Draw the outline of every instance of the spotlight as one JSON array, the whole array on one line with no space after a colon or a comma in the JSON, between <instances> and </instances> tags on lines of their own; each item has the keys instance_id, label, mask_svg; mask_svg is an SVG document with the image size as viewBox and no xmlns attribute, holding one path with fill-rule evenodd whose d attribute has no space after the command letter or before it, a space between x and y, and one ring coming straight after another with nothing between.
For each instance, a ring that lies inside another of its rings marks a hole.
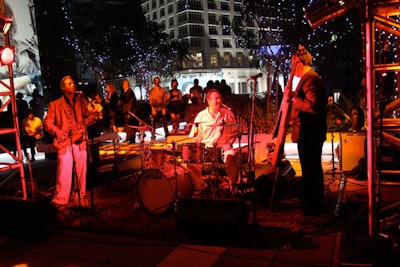
<instances>
[{"instance_id":1,"label":"spotlight","mask_svg":"<svg viewBox=\"0 0 400 267\"><path fill-rule=\"evenodd\" d=\"M14 17L10 18L5 15L4 13L0 13L0 25L3 29L3 34L7 34L7 33L9 30L12 24Z\"/></svg>"},{"instance_id":2,"label":"spotlight","mask_svg":"<svg viewBox=\"0 0 400 267\"><path fill-rule=\"evenodd\" d=\"M328 21L344 14L351 8L355 7L356 1L354 0L317 0L312 3L307 7L302 7L306 18L311 27L314 29L327 21Z\"/></svg>"},{"instance_id":3,"label":"spotlight","mask_svg":"<svg viewBox=\"0 0 400 267\"><path fill-rule=\"evenodd\" d=\"M0 65L2 66L12 64L14 61L14 55L15 47L13 46L6 46L0 49Z\"/></svg>"}]
</instances>

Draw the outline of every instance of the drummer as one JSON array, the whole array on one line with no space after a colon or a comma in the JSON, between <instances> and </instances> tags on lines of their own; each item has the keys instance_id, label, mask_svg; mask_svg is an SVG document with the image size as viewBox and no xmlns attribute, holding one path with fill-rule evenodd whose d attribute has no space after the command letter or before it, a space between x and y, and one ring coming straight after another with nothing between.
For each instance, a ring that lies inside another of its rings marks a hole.
<instances>
[{"instance_id":1,"label":"drummer","mask_svg":"<svg viewBox=\"0 0 400 267\"><path fill-rule=\"evenodd\" d=\"M212 89L206 93L206 102L208 103L208 107L198 113L194 120L193 125L189 134L189 137L193 138L198 143L203 143L207 148L217 147L222 149L223 153L223 159L230 184L234 186L237 182L239 169L239 157L234 148L233 150L233 144L238 133L238 126L233 112L224 105L220 94L217 89Z\"/></svg>"}]
</instances>

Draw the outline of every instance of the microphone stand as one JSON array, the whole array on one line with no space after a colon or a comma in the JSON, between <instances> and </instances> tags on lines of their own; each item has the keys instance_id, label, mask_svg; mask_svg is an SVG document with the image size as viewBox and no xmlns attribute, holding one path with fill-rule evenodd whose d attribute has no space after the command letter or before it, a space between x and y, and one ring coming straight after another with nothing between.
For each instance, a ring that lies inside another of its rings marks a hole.
<instances>
[{"instance_id":1,"label":"microphone stand","mask_svg":"<svg viewBox=\"0 0 400 267\"><path fill-rule=\"evenodd\" d=\"M91 153L89 144L87 127L85 124L83 128L84 130L84 141L86 142L87 160L89 160L90 166L90 171L91 177L94 173L93 168L95 167L93 163L92 153ZM95 209L94 199L93 182L93 178L92 176L92 181L90 185L90 195L91 207L90 211L92 216L97 218L101 221L104 222L97 214L96 210ZM86 114L85 109L86 111L86 107L84 105L82 97L81 96L79 100L81 108L81 109L83 113L82 115L83 121L84 123L84 118ZM82 209L80 201L80 190L78 185L79 207L81 211ZM77 181L76 168L75 170L75 178ZM75 169L75 158L73 164ZM72 147L72 138L71 140L71 149ZM92 140L92 146L93 144L93 138ZM84 94L80 94L78 95L82 95ZM97 179L97 174L96 177Z\"/></svg>"},{"instance_id":2,"label":"microphone stand","mask_svg":"<svg viewBox=\"0 0 400 267\"><path fill-rule=\"evenodd\" d=\"M252 104L250 122L249 130L248 143L249 148L248 159L248 166L249 170L248 173L248 177L249 187L253 187L254 191L252 202L253 210L253 226L257 226L258 225L256 212L256 198L257 194L255 186L255 172L254 151L254 130L253 132L254 125L255 103L255 95L257 83L257 79L253 79L254 83L253 88Z\"/></svg>"}]
</instances>

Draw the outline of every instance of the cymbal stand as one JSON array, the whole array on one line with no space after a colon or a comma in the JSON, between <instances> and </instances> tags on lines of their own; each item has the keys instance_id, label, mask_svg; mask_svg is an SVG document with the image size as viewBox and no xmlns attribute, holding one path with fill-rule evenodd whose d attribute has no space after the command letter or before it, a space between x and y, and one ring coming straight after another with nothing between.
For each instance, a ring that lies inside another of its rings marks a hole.
<instances>
[{"instance_id":1,"label":"cymbal stand","mask_svg":"<svg viewBox=\"0 0 400 267\"><path fill-rule=\"evenodd\" d=\"M247 173L245 169L242 166L242 155L241 138L244 132L240 132L238 135L239 147L239 170L238 174L239 176L238 178L239 182L237 186L238 191L242 194L245 193L245 184L243 180L244 177L247 177ZM243 170L245 173L245 175L243 175Z\"/></svg>"},{"instance_id":2,"label":"cymbal stand","mask_svg":"<svg viewBox=\"0 0 400 267\"><path fill-rule=\"evenodd\" d=\"M173 162L174 170L175 188L175 195L174 206L174 210L177 211L177 201L180 196L180 194L178 184L178 176L176 168L177 163L176 156L176 141L173 140L172 143Z\"/></svg>"},{"instance_id":3,"label":"cymbal stand","mask_svg":"<svg viewBox=\"0 0 400 267\"><path fill-rule=\"evenodd\" d=\"M254 133L255 101L255 96L257 83L257 79L255 78L251 80L255 81L254 82L252 90L253 91L252 102L251 116L249 129L248 144L249 148L248 149L248 165L249 169L248 174L248 182L250 186L254 188L253 201L252 199L253 211L253 225L256 226L258 225L256 211L256 206L257 194L254 184L255 186L255 170L254 149Z\"/></svg>"}]
</instances>

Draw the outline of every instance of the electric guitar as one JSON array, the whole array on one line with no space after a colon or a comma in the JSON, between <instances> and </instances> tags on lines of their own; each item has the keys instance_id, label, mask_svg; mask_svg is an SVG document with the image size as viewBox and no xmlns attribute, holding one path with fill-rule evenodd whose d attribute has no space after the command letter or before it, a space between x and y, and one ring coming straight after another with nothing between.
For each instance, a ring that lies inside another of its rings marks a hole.
<instances>
[{"instance_id":1,"label":"electric guitar","mask_svg":"<svg viewBox=\"0 0 400 267\"><path fill-rule=\"evenodd\" d=\"M65 134L65 138L61 139L57 138L58 137L54 138L52 145L58 150L72 143L74 143L78 141L83 139L85 131L83 122L78 122L75 126L71 127L68 131L64 131Z\"/></svg>"}]
</instances>

